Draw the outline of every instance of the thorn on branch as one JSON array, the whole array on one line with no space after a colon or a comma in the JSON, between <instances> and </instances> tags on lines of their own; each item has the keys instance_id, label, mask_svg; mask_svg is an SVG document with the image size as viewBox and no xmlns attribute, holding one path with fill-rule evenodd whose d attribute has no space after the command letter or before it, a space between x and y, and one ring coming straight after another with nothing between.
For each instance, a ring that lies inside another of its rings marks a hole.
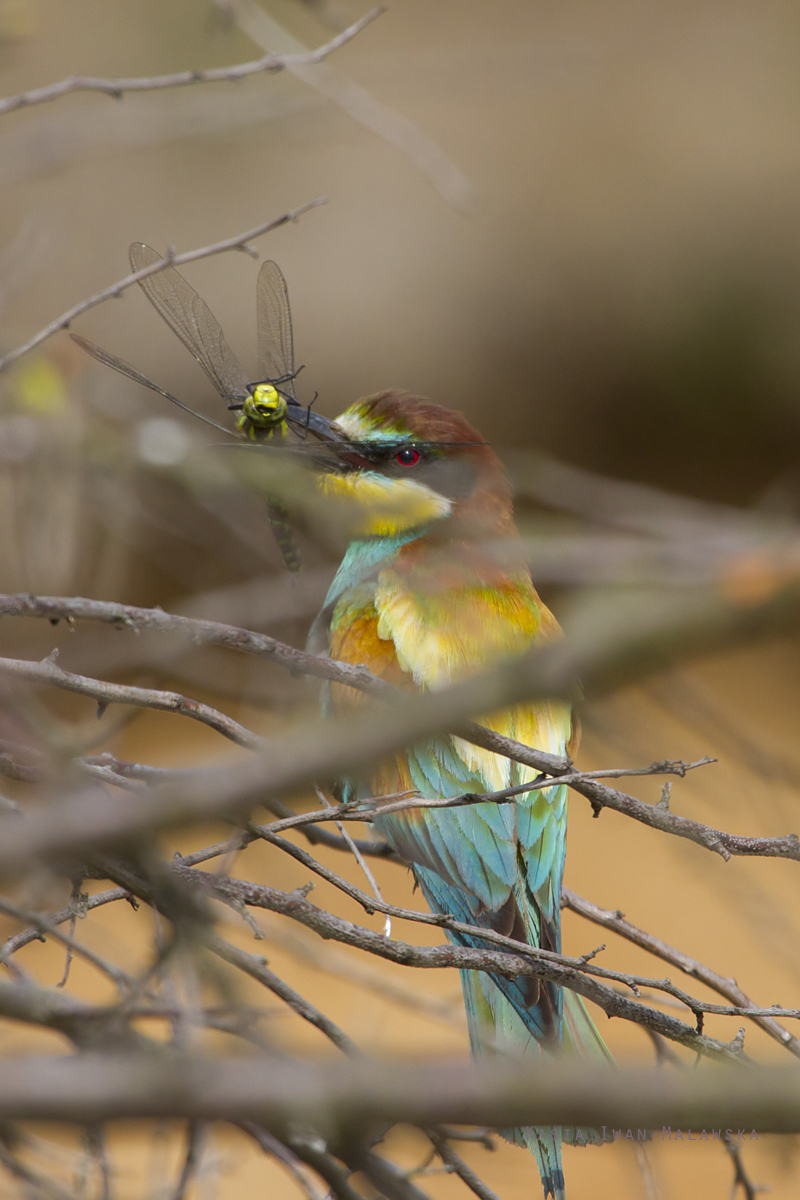
<instances>
[{"instance_id":1,"label":"thorn on branch","mask_svg":"<svg viewBox=\"0 0 800 1200\"><path fill-rule=\"evenodd\" d=\"M671 782L667 781L663 785L660 798L655 807L662 811L669 811L670 805L671 790L672 786Z\"/></svg>"}]
</instances>

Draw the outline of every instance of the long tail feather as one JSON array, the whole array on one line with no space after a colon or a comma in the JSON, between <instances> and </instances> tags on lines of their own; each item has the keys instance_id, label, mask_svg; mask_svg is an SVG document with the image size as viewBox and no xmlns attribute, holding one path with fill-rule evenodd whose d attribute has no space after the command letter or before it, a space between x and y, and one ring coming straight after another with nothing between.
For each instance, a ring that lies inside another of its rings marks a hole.
<instances>
[{"instance_id":1,"label":"long tail feather","mask_svg":"<svg viewBox=\"0 0 800 1200\"><path fill-rule=\"evenodd\" d=\"M542 1056L540 1045L492 978L482 973L463 971L461 976L472 1049L475 1056L495 1053L528 1058L533 1062ZM512 1143L529 1149L537 1162L545 1198L552 1196L556 1200L565 1200L564 1181L561 1160L561 1129L557 1127L526 1127L503 1130L502 1135Z\"/></svg>"}]
</instances>

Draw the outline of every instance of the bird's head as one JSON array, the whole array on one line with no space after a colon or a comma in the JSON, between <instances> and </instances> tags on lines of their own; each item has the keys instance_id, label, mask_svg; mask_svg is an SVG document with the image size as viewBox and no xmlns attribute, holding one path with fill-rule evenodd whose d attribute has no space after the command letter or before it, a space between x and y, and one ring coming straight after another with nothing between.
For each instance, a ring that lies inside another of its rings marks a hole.
<instances>
[{"instance_id":1,"label":"bird's head","mask_svg":"<svg viewBox=\"0 0 800 1200\"><path fill-rule=\"evenodd\" d=\"M342 440L331 444L333 451L328 468L320 475L320 485L326 495L342 502L353 512L353 534L363 537L394 537L416 529L447 528L449 532L482 536L506 530L511 520L511 493L500 462L485 440L461 414L401 391L389 390L352 404L331 427Z\"/></svg>"}]
</instances>

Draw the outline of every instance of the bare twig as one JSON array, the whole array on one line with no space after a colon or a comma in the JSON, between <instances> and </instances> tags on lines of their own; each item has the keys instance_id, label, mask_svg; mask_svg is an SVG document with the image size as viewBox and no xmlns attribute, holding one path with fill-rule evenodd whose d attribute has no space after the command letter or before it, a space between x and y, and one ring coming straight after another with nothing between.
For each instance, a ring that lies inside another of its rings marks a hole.
<instances>
[{"instance_id":1,"label":"bare twig","mask_svg":"<svg viewBox=\"0 0 800 1200\"><path fill-rule=\"evenodd\" d=\"M634 1153L645 1190L646 1200L663 1200L662 1192L652 1163L647 1144L634 1144Z\"/></svg>"},{"instance_id":2,"label":"bare twig","mask_svg":"<svg viewBox=\"0 0 800 1200\"><path fill-rule=\"evenodd\" d=\"M7 963L10 956L18 950L36 940L41 940L41 923L36 923L9 938L0 948L0 962ZM85 909L88 911L122 899L133 900L132 894L123 888L114 888L88 898L85 902ZM55 913L47 915L50 925L55 926L70 920L75 913L71 903L69 906Z\"/></svg>"},{"instance_id":3,"label":"bare twig","mask_svg":"<svg viewBox=\"0 0 800 1200\"><path fill-rule=\"evenodd\" d=\"M95 1006L90 1006L53 988L45 988L31 982L13 983L2 981L0 985L0 1016L57 1031L69 1039L77 1048L137 1053L157 1049L156 1043L115 1020L118 1009L110 1008L99 1011Z\"/></svg>"},{"instance_id":4,"label":"bare twig","mask_svg":"<svg viewBox=\"0 0 800 1200\"><path fill-rule=\"evenodd\" d=\"M405 865L403 861L385 840L351 839L362 855L368 857L377 857ZM350 851L349 841L328 831L312 825L301 828L303 835L310 844L319 844L342 851ZM280 818L287 818L294 815L294 811L280 800L271 797L265 801L265 807Z\"/></svg>"},{"instance_id":5,"label":"bare twig","mask_svg":"<svg viewBox=\"0 0 800 1200\"><path fill-rule=\"evenodd\" d=\"M148 786L143 782L126 777L116 772L110 767L92 763L88 763L83 759L75 759L75 763L82 772L89 776L112 786L131 792L137 792Z\"/></svg>"},{"instance_id":6,"label":"bare twig","mask_svg":"<svg viewBox=\"0 0 800 1200\"><path fill-rule=\"evenodd\" d=\"M319 657L287 645L268 635L214 621L169 613L159 610L83 598L47 597L22 593L0 595L0 616L12 616L94 621L136 633L151 632L180 634L191 644L218 645L264 658L292 671L347 685L378 698L392 699L398 691L365 668ZM134 283L157 268L178 263L184 256L177 256L172 263L155 264L132 277ZM278 219L282 222L289 220L289 216Z\"/></svg>"},{"instance_id":7,"label":"bare twig","mask_svg":"<svg viewBox=\"0 0 800 1200\"><path fill-rule=\"evenodd\" d=\"M783 1045L796 1057L800 1057L800 1041L770 1016L758 1015L758 1008L748 996L739 988L735 980L721 976L701 963L627 921L619 911L605 910L586 900L567 888L562 888L562 905L606 929L610 929L659 958L673 965L726 998L736 1007L735 1015L748 1015L758 1026Z\"/></svg>"},{"instance_id":8,"label":"bare twig","mask_svg":"<svg viewBox=\"0 0 800 1200\"><path fill-rule=\"evenodd\" d=\"M383 897L373 874L354 841L342 823L337 821L337 829L351 851L368 882L375 896L379 901L383 902ZM315 788L316 795L326 808L330 808L334 806L319 788ZM384 934L389 938L392 933L391 916L385 915Z\"/></svg>"},{"instance_id":9,"label":"bare twig","mask_svg":"<svg viewBox=\"0 0 800 1200\"><path fill-rule=\"evenodd\" d=\"M120 704L178 713L207 725L238 745L259 752L269 745L267 741L216 709L178 693L101 681L67 671L59 667L52 655L39 662L0 658L0 674L36 683L44 683L97 700L100 705ZM109 779L109 771L101 769L94 772L100 778Z\"/></svg>"},{"instance_id":10,"label":"bare twig","mask_svg":"<svg viewBox=\"0 0 800 1200\"><path fill-rule=\"evenodd\" d=\"M119 987L129 986L133 982L128 973L103 958L59 930L56 923L47 915L30 911L16 905L0 896L0 910L8 915L32 925L37 929L39 936L43 933L48 934L85 959L113 981ZM4 946L0 956L0 962L4 961L10 952ZM70 908L70 917L74 914L74 910Z\"/></svg>"},{"instance_id":11,"label":"bare twig","mask_svg":"<svg viewBox=\"0 0 800 1200\"><path fill-rule=\"evenodd\" d=\"M706 756L692 763L666 760L654 763L644 768L624 768L572 773L553 777L541 778L490 793L466 793L458 796L433 799L415 797L395 800L391 797L374 797L356 802L348 802L322 810L294 815L265 828L275 832L331 820L339 823L344 820L371 823L378 817L413 809L449 809L484 803L506 804L522 794L562 785L572 785L602 778L670 774L684 776L693 769L713 763L715 759Z\"/></svg>"},{"instance_id":12,"label":"bare twig","mask_svg":"<svg viewBox=\"0 0 800 1200\"><path fill-rule=\"evenodd\" d=\"M384 7L376 7L327 43L315 50L291 55L267 54L260 59L227 67L184 71L160 76L110 79L72 75L59 82L0 99L0 115L23 108L49 102L76 91L98 91L119 100L127 92L140 92L184 87L196 84L228 81L235 82L258 73L279 71L296 66L318 63L351 40L369 24L386 11Z\"/></svg>"},{"instance_id":13,"label":"bare twig","mask_svg":"<svg viewBox=\"0 0 800 1200\"><path fill-rule=\"evenodd\" d=\"M311 209L326 202L324 198L318 198L240 235L195 250L177 254L168 252L164 259L127 275L108 287L77 304L52 321L25 343L0 358L0 372L5 369L21 357L59 331L67 328L75 318L106 300L119 297L126 289L170 266L178 266L232 250L244 248L253 240L281 226L294 221Z\"/></svg>"}]
</instances>

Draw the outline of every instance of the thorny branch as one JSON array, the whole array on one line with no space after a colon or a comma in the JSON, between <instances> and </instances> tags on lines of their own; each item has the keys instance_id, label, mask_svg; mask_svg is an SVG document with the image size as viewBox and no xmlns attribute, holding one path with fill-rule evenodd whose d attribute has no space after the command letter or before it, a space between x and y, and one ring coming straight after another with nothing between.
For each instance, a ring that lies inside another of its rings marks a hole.
<instances>
[{"instance_id":1,"label":"thorny branch","mask_svg":"<svg viewBox=\"0 0 800 1200\"><path fill-rule=\"evenodd\" d=\"M288 55L266 54L260 59L227 67L184 71L160 76L110 79L72 75L59 82L0 99L0 115L23 108L49 102L76 91L99 91L119 100L126 92L140 92L184 87L196 84L229 81L239 81L251 75L320 62L358 35L365 27L386 11L384 7L377 7L318 49L304 53Z\"/></svg>"}]
</instances>

